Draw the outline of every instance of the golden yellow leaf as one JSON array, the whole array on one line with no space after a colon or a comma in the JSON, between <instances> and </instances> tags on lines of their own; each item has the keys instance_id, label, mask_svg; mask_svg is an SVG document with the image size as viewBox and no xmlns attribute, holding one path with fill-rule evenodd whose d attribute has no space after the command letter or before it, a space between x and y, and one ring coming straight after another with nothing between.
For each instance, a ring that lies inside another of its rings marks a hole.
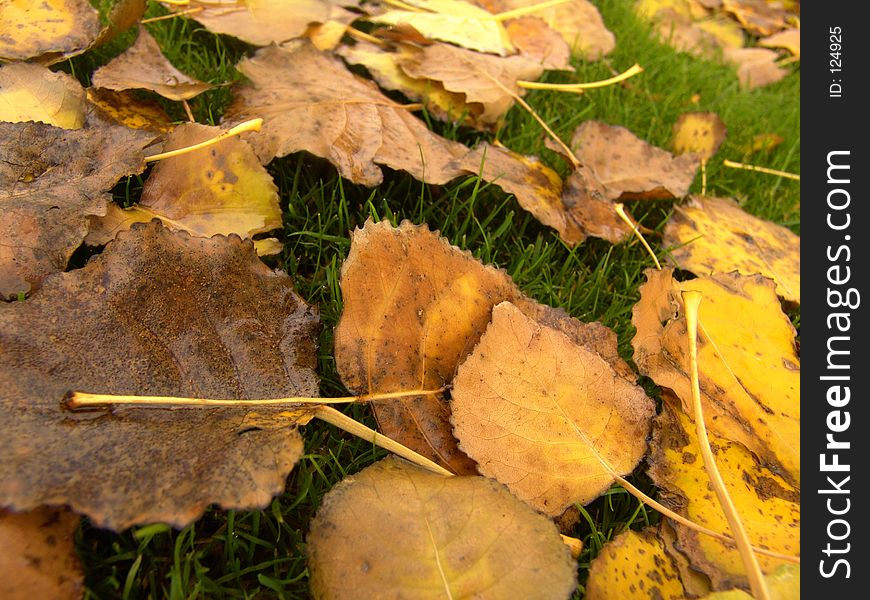
<instances>
[{"instance_id":1,"label":"golden yellow leaf","mask_svg":"<svg viewBox=\"0 0 870 600\"><path fill-rule=\"evenodd\" d=\"M192 98L212 88L211 84L205 83L192 78L175 68L163 55L157 43L147 30L140 26L138 37L134 44L123 53L95 71L92 76L92 86L119 91L134 89L146 89L172 100L184 100Z\"/></svg>"},{"instance_id":2,"label":"golden yellow leaf","mask_svg":"<svg viewBox=\"0 0 870 600\"><path fill-rule=\"evenodd\" d=\"M741 86L748 89L752 89L765 86L776 82L782 79L788 74L787 70L779 66L776 62L780 56L774 51L769 49L755 47L757 48L726 48L724 54L726 61L737 67L737 74Z\"/></svg>"},{"instance_id":3,"label":"golden yellow leaf","mask_svg":"<svg viewBox=\"0 0 870 600\"><path fill-rule=\"evenodd\" d=\"M481 8L460 0L407 0L406 3L421 8L421 11L401 10L390 10L367 18L373 22L396 26L401 25L409 25L428 38L452 43L476 51L506 56L514 52L514 48L504 27L492 14Z\"/></svg>"},{"instance_id":4,"label":"golden yellow leaf","mask_svg":"<svg viewBox=\"0 0 870 600\"><path fill-rule=\"evenodd\" d=\"M792 556L800 556L800 492L780 476L765 467L743 445L711 434L710 441L715 453L716 462L729 494L737 509L753 545ZM656 420L650 460L650 475L662 491L662 502L697 523L719 532L728 532L728 524L716 498L709 488L709 478L700 456L694 425L684 412L674 407L667 398L662 413ZM677 524L676 529L680 548L690 559L693 566L710 577L714 591L736 587L747 587L747 581L743 563L736 549L718 540ZM760 554L756 556L764 573L770 573L785 561Z\"/></svg>"},{"instance_id":5,"label":"golden yellow leaf","mask_svg":"<svg viewBox=\"0 0 870 600\"><path fill-rule=\"evenodd\" d=\"M784 48L790 52L795 57L800 57L800 29L792 28L774 34L764 38L759 41L759 45L770 48Z\"/></svg>"},{"instance_id":6,"label":"golden yellow leaf","mask_svg":"<svg viewBox=\"0 0 870 600\"><path fill-rule=\"evenodd\" d=\"M23 63L13 63L0 67L0 121L11 122L38 121L66 129L79 129L84 125L86 104L84 91L78 81L63 72L53 72L45 67Z\"/></svg>"},{"instance_id":7,"label":"golden yellow leaf","mask_svg":"<svg viewBox=\"0 0 870 600\"><path fill-rule=\"evenodd\" d=\"M722 0L722 6L723 10L733 15L741 24L748 33L760 37L768 36L786 27L788 23L789 13L781 3L768 2L764 0Z\"/></svg>"},{"instance_id":8,"label":"golden yellow leaf","mask_svg":"<svg viewBox=\"0 0 870 600\"><path fill-rule=\"evenodd\" d=\"M208 148L162 160L153 169L145 183L139 206L124 210L113 204L104 218L91 217L91 231L86 241L93 245L105 243L120 231L127 230L134 222L147 222L157 216L171 229L180 229L201 237L234 233L244 238L280 228L282 223L277 187L248 144L234 136ZM189 146L217 136L223 129L194 123L187 123L177 126L168 137L164 149L168 151Z\"/></svg>"},{"instance_id":9,"label":"golden yellow leaf","mask_svg":"<svg viewBox=\"0 0 870 600\"><path fill-rule=\"evenodd\" d=\"M698 275L735 271L744 275L761 274L774 280L778 294L789 301L800 302L800 237L787 228L746 213L731 199L693 196L686 205L675 205L675 212L665 229L663 241L668 246L678 246L670 253L677 265Z\"/></svg>"},{"instance_id":10,"label":"golden yellow leaf","mask_svg":"<svg viewBox=\"0 0 870 600\"><path fill-rule=\"evenodd\" d=\"M98 11L86 0L6 0L0 4L0 61L18 61L39 57L41 62L54 63L85 51L99 34L101 28Z\"/></svg>"},{"instance_id":11,"label":"golden yellow leaf","mask_svg":"<svg viewBox=\"0 0 870 600\"><path fill-rule=\"evenodd\" d=\"M660 271L647 270L647 282L641 288L641 298L633 310L633 322L638 331L632 341L635 361L642 373L651 377L658 385L674 390L686 407L691 405L686 324L679 290L698 290L703 296L699 316L698 358L701 393L707 428L713 435L741 443L757 455L763 463L781 472L792 485L800 485L800 363L794 345L795 330L780 306L772 281L760 275L744 276L734 273L718 274L681 283L674 282L671 268Z\"/></svg>"},{"instance_id":12,"label":"golden yellow leaf","mask_svg":"<svg viewBox=\"0 0 870 600\"><path fill-rule=\"evenodd\" d=\"M591 600L647 600L651 598L662 600L681 600L687 596L680 579L680 575L664 547L651 527L641 531L627 530L605 544L598 556L591 562L586 587L586 599Z\"/></svg>"},{"instance_id":13,"label":"golden yellow leaf","mask_svg":"<svg viewBox=\"0 0 870 600\"><path fill-rule=\"evenodd\" d=\"M451 396L454 430L462 449L477 462L479 471L507 485L513 493L535 508L553 517L575 503L587 504L613 484L615 472L621 475L631 472L646 452L646 440L655 406L640 387L620 375L595 352L574 343L565 333L540 325L507 301L493 307L492 320L475 348L458 369Z\"/></svg>"},{"instance_id":14,"label":"golden yellow leaf","mask_svg":"<svg viewBox=\"0 0 870 600\"><path fill-rule=\"evenodd\" d=\"M316 48L323 51L335 49L340 43L351 22L358 18L358 14L347 10L337 5L331 4L329 13L326 21L318 23L312 23L308 25L305 35L310 39Z\"/></svg>"},{"instance_id":15,"label":"golden yellow leaf","mask_svg":"<svg viewBox=\"0 0 870 600\"><path fill-rule=\"evenodd\" d=\"M742 146L741 151L747 154L751 154L761 152L768 152L780 144L785 141L783 137L777 134L771 133L766 133L753 136L752 141Z\"/></svg>"},{"instance_id":16,"label":"golden yellow leaf","mask_svg":"<svg viewBox=\"0 0 870 600\"><path fill-rule=\"evenodd\" d=\"M723 48L728 47L740 48L744 46L745 38L743 31L737 23L731 19L719 16L714 18L702 20L697 23L697 28L714 36Z\"/></svg>"},{"instance_id":17,"label":"golden yellow leaf","mask_svg":"<svg viewBox=\"0 0 870 600\"><path fill-rule=\"evenodd\" d=\"M673 128L673 137L672 146L676 154L695 153L703 160L708 160L714 155L725 139L727 130L723 122L716 113L708 112L688 112L680 115Z\"/></svg>"},{"instance_id":18,"label":"golden yellow leaf","mask_svg":"<svg viewBox=\"0 0 870 600\"><path fill-rule=\"evenodd\" d=\"M664 547L666 553L671 559L673 564L678 570L682 584L687 596L691 598L703 597L711 593L711 583L709 577L692 567L689 559L680 549L676 531L669 519L664 519L659 523L658 536Z\"/></svg>"},{"instance_id":19,"label":"golden yellow leaf","mask_svg":"<svg viewBox=\"0 0 870 600\"><path fill-rule=\"evenodd\" d=\"M101 117L133 129L142 129L166 133L170 132L174 126L170 118L158 103L137 98L133 92L127 91L118 92L106 89L92 88L87 88L87 101L94 107Z\"/></svg>"},{"instance_id":20,"label":"golden yellow leaf","mask_svg":"<svg viewBox=\"0 0 870 600\"><path fill-rule=\"evenodd\" d=\"M800 598L800 565L790 564L783 564L764 577L771 600L795 600ZM743 590L736 589L727 591L717 592L704 596L704 600L752 600L752 596Z\"/></svg>"},{"instance_id":21,"label":"golden yellow leaf","mask_svg":"<svg viewBox=\"0 0 870 600\"><path fill-rule=\"evenodd\" d=\"M384 597L425 599L468 598L548 600L569 598L576 587L576 566L553 523L512 496L502 485L480 476L446 477L423 470L400 459L387 458L340 482L327 494L312 523L307 542L312 591L315 598L351 599Z\"/></svg>"}]
</instances>

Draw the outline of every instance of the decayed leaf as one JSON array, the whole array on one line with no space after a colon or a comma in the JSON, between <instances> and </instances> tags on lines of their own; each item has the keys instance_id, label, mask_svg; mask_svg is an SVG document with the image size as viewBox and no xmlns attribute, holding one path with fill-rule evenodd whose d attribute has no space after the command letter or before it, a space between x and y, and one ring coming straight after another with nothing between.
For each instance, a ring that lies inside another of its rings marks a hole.
<instances>
[{"instance_id":1,"label":"decayed leaf","mask_svg":"<svg viewBox=\"0 0 870 600\"><path fill-rule=\"evenodd\" d=\"M0 504L23 510L46 504L68 504L100 526L120 530L134 524L160 521L181 527L198 518L209 503L242 510L263 506L284 489L286 476L303 451L301 436L293 428L243 431L246 408L190 411L121 409L110 412L73 413L60 406L67 390L128 394L224 398L252 398L317 395L318 383L315 373L317 314L294 292L290 278L261 264L250 244L234 236L205 239L171 232L156 222L123 233L81 269L47 278L41 292L27 301L0 306L0 412L6 427L0 442Z\"/></svg>"},{"instance_id":2,"label":"decayed leaf","mask_svg":"<svg viewBox=\"0 0 870 600\"><path fill-rule=\"evenodd\" d=\"M317 50L307 42L296 42L284 47L261 48L252 58L243 60L238 67L252 82L237 89L235 100L224 115L225 119L263 117L265 121L262 130L248 139L263 163L275 157L303 150L327 159L335 165L342 176L356 183L372 186L379 184L383 176L378 164L405 171L428 183L442 184L462 174L451 162L468 151L463 145L449 141L429 131L423 122L380 92L374 84L354 76L337 57Z\"/></svg>"},{"instance_id":3,"label":"decayed leaf","mask_svg":"<svg viewBox=\"0 0 870 600\"><path fill-rule=\"evenodd\" d=\"M342 38L350 25L354 20L358 19L360 15L345 9L340 6L334 4L330 4L330 12L326 21L321 23L311 23L306 30L306 36L318 50L334 50L340 43ZM356 2L344 2L349 5Z\"/></svg>"},{"instance_id":4,"label":"decayed leaf","mask_svg":"<svg viewBox=\"0 0 870 600\"><path fill-rule=\"evenodd\" d=\"M707 596L711 591L710 578L693 568L689 559L680 549L676 531L668 519L664 519L659 523L658 536L667 554L678 571L682 585L686 592L687 597L694 598ZM666 390L665 395L670 394Z\"/></svg>"},{"instance_id":5,"label":"decayed leaf","mask_svg":"<svg viewBox=\"0 0 870 600\"><path fill-rule=\"evenodd\" d=\"M686 597L686 592L681 582L679 573L652 527L641 531L627 530L607 543L596 558L591 563L589 569L589 578L586 585L586 599L591 600L646 600L652 598L663 600L681 600Z\"/></svg>"},{"instance_id":6,"label":"decayed leaf","mask_svg":"<svg viewBox=\"0 0 870 600\"><path fill-rule=\"evenodd\" d=\"M63 72L54 73L45 67L23 63L14 63L0 67L0 121L9 122L38 121L66 129L77 129L83 127L85 120L85 93L78 81Z\"/></svg>"},{"instance_id":7,"label":"decayed leaf","mask_svg":"<svg viewBox=\"0 0 870 600\"><path fill-rule=\"evenodd\" d=\"M713 435L741 443L757 455L765 465L780 472L795 486L800 482L800 367L794 344L795 331L789 319L782 311L772 281L759 275L743 276L733 273L703 277L679 284L673 280L671 269L659 271L647 270L647 283L641 286L641 299L634 308L632 321L638 330L632 342L635 361L642 373L649 376L659 385L672 389L687 407L691 405L688 352L680 289L701 291L703 298L699 314L698 356L700 385L706 425Z\"/></svg>"},{"instance_id":8,"label":"decayed leaf","mask_svg":"<svg viewBox=\"0 0 870 600\"><path fill-rule=\"evenodd\" d=\"M769 594L770 600L794 600L800 598L800 565L790 564L783 564L764 577ZM752 596L743 590L736 589L727 591L715 592L704 597L704 600L752 600Z\"/></svg>"},{"instance_id":9,"label":"decayed leaf","mask_svg":"<svg viewBox=\"0 0 870 600\"><path fill-rule=\"evenodd\" d=\"M139 22L147 9L147 0L117 0L113 5L107 16L107 23L96 40L95 40L92 47L97 47L109 43L119 34L131 28Z\"/></svg>"},{"instance_id":10,"label":"decayed leaf","mask_svg":"<svg viewBox=\"0 0 870 600\"><path fill-rule=\"evenodd\" d=\"M92 76L93 87L104 88L119 91L134 89L146 89L172 100L184 100L192 98L212 88L211 84L202 82L188 76L177 69L165 58L156 42L146 29L140 27L138 36L134 44L123 53L95 71Z\"/></svg>"},{"instance_id":11,"label":"decayed leaf","mask_svg":"<svg viewBox=\"0 0 870 600\"><path fill-rule=\"evenodd\" d=\"M792 556L800 555L800 515L799 492L778 475L762 466L753 455L740 444L719 437L711 432L711 444L716 455L716 462L729 494L737 509L753 545ZM695 522L719 532L728 532L728 525L718 501L709 489L709 479L700 456L694 427L688 415L666 403L662 413L656 420L650 460L650 475L662 491L662 502ZM693 567L709 576L714 590L725 590L735 587L747 587L744 565L736 549L719 540L676 524L680 549L690 558ZM756 555L764 573L769 573L785 562L765 555Z\"/></svg>"},{"instance_id":12,"label":"decayed leaf","mask_svg":"<svg viewBox=\"0 0 870 600\"><path fill-rule=\"evenodd\" d=\"M558 31L554 29L543 20L534 16L528 16L509 20L505 23L505 27L512 42L517 50L518 54L538 64L547 69L564 70L573 70L570 61L571 50L568 44Z\"/></svg>"},{"instance_id":13,"label":"decayed leaf","mask_svg":"<svg viewBox=\"0 0 870 600\"><path fill-rule=\"evenodd\" d=\"M351 64L364 65L383 89L399 91L412 100L424 102L429 112L437 118L450 122L462 119L463 124L476 125L475 119L482 111L482 106L466 104L465 95L445 90L443 85L439 82L426 79L417 79L409 76L399 66L399 62L420 52L419 48L406 44L398 44L393 50L389 51L369 42L358 42L353 46L341 46L336 52Z\"/></svg>"},{"instance_id":14,"label":"decayed leaf","mask_svg":"<svg viewBox=\"0 0 870 600\"><path fill-rule=\"evenodd\" d=\"M752 89L765 86L781 80L788 74L787 70L779 66L776 62L779 57L775 51L758 47L754 48L725 48L725 59L730 63L738 67L737 72L741 87Z\"/></svg>"},{"instance_id":15,"label":"decayed leaf","mask_svg":"<svg viewBox=\"0 0 870 600\"><path fill-rule=\"evenodd\" d=\"M723 0L722 5L723 9L734 16L750 34L761 37L769 36L787 26L789 13L780 5L762 0Z\"/></svg>"},{"instance_id":16,"label":"decayed leaf","mask_svg":"<svg viewBox=\"0 0 870 600\"><path fill-rule=\"evenodd\" d=\"M51 64L80 53L87 49L98 35L101 28L98 11L86 0L44 0L39 2L31 1L5 1L0 4L0 61L16 61L37 58L42 62Z\"/></svg>"},{"instance_id":17,"label":"decayed leaf","mask_svg":"<svg viewBox=\"0 0 870 600\"><path fill-rule=\"evenodd\" d=\"M722 48L732 47L736 48L743 47L745 43L745 36L743 31L737 23L731 19L723 16L720 16L715 18L702 20L697 23L697 27L701 30L713 35Z\"/></svg>"},{"instance_id":18,"label":"decayed leaf","mask_svg":"<svg viewBox=\"0 0 870 600\"><path fill-rule=\"evenodd\" d=\"M606 199L607 195L604 187L592 170L585 166L581 166L566 179L563 190L562 199L565 206L574 219L581 227L582 237L578 237L577 242L582 241L587 236L597 237L617 244L631 234L631 229L616 213L613 203Z\"/></svg>"},{"instance_id":19,"label":"decayed leaf","mask_svg":"<svg viewBox=\"0 0 870 600\"><path fill-rule=\"evenodd\" d=\"M201 9L188 15L213 33L230 35L257 46L267 46L274 43L278 44L303 36L310 23L326 23L330 18L333 4L327 0L192 0L184 5L164 4L169 9L175 11L187 11L193 9ZM337 3L348 7L357 4L356 0L342 0Z\"/></svg>"},{"instance_id":20,"label":"decayed leaf","mask_svg":"<svg viewBox=\"0 0 870 600\"><path fill-rule=\"evenodd\" d=\"M724 123L715 112L688 112L680 115L673 128L673 139L672 146L676 154L696 153L702 160L707 161L714 155L725 139L727 131Z\"/></svg>"},{"instance_id":21,"label":"decayed leaf","mask_svg":"<svg viewBox=\"0 0 870 600\"><path fill-rule=\"evenodd\" d=\"M786 140L778 134L770 133L754 135L751 142L744 145L741 149L745 154L751 154L761 152L768 152Z\"/></svg>"},{"instance_id":22,"label":"decayed leaf","mask_svg":"<svg viewBox=\"0 0 870 600\"><path fill-rule=\"evenodd\" d=\"M496 124L514 104L514 97L523 95L524 90L515 84L519 80L534 80L541 76L543 69L541 65L521 56L500 57L475 52L447 44L438 43L422 47L418 53L401 61L400 66L405 73L413 78L439 81L447 91L464 94L468 103L480 103L484 109L477 118L485 124Z\"/></svg>"},{"instance_id":23,"label":"decayed leaf","mask_svg":"<svg viewBox=\"0 0 870 600\"><path fill-rule=\"evenodd\" d=\"M704 58L713 59L717 56L717 51L723 48L722 41L713 33L702 28L690 17L671 9L665 9L655 14L654 21L656 30L661 40L676 50Z\"/></svg>"},{"instance_id":24,"label":"decayed leaf","mask_svg":"<svg viewBox=\"0 0 870 600\"><path fill-rule=\"evenodd\" d=\"M773 34L759 41L759 45L770 48L784 48L790 52L795 57L800 57L800 29L793 28Z\"/></svg>"},{"instance_id":25,"label":"decayed leaf","mask_svg":"<svg viewBox=\"0 0 870 600\"><path fill-rule=\"evenodd\" d=\"M595 177L604 187L606 199L664 199L681 198L687 194L700 162L698 157L690 154L675 157L663 149L653 146L637 137L625 127L608 125L597 121L586 121L576 129L571 141L571 146L580 162L591 170Z\"/></svg>"},{"instance_id":26,"label":"decayed leaf","mask_svg":"<svg viewBox=\"0 0 870 600\"><path fill-rule=\"evenodd\" d=\"M99 118L134 129L142 129L166 134L174 128L170 118L158 103L137 98L133 92L128 91L118 92L106 89L89 88L86 90L88 103L93 106Z\"/></svg>"},{"instance_id":27,"label":"decayed leaf","mask_svg":"<svg viewBox=\"0 0 870 600\"><path fill-rule=\"evenodd\" d=\"M623 475L632 471L644 454L654 405L641 388L617 374L609 364L596 353L578 345L562 332L538 324L507 301L493 307L492 320L472 353L461 364L454 379L451 397L454 431L462 449L477 462L479 471L507 485L513 493L535 508L553 517L574 503L588 504L613 483L612 471Z\"/></svg>"},{"instance_id":28,"label":"decayed leaf","mask_svg":"<svg viewBox=\"0 0 870 600\"><path fill-rule=\"evenodd\" d=\"M48 273L64 270L71 255L87 234L87 215L103 215L111 196L102 192L109 191L121 176L140 172L144 169L143 148L151 139L151 134L122 127L87 128L69 131L40 123L0 123L0 182L0 262L0 297L5 299L26 291Z\"/></svg>"},{"instance_id":29,"label":"decayed leaf","mask_svg":"<svg viewBox=\"0 0 870 600\"><path fill-rule=\"evenodd\" d=\"M615 37L606 27L596 6L587 0L570 0L565 3L534 12L534 16L544 20L548 25L560 33L573 52L588 60L599 60L612 51L615 47ZM541 4L541 0L479 0L482 5L492 12L496 13L537 4Z\"/></svg>"},{"instance_id":30,"label":"decayed leaf","mask_svg":"<svg viewBox=\"0 0 870 600\"><path fill-rule=\"evenodd\" d=\"M387 458L340 482L327 494L313 521L307 541L312 592L315 598L375 598L388 591L391 596L424 599L433 598L550 599L569 598L576 587L576 566L553 524L512 496L502 485L480 476L446 477L425 471L399 459Z\"/></svg>"},{"instance_id":31,"label":"decayed leaf","mask_svg":"<svg viewBox=\"0 0 870 600\"><path fill-rule=\"evenodd\" d=\"M421 11L401 10L391 10L368 17L373 22L396 26L409 25L428 38L451 43L476 51L506 56L514 52L513 46L503 25L489 12L462 0L407 0L406 4L420 7Z\"/></svg>"},{"instance_id":32,"label":"decayed leaf","mask_svg":"<svg viewBox=\"0 0 870 600\"><path fill-rule=\"evenodd\" d=\"M209 237L213 235L235 233L244 238L280 228L282 223L277 187L248 144L239 138L232 137L208 148L162 160L154 167L145 183L139 205L130 210L125 210L112 203L105 217L91 219L90 232L85 242L95 245L104 244L120 231L128 229L134 222L148 222L155 217L160 218L170 229L182 229L194 235ZM191 123L178 125L167 138L164 151L190 146L215 137L221 132L221 128Z\"/></svg>"},{"instance_id":33,"label":"decayed leaf","mask_svg":"<svg viewBox=\"0 0 870 600\"><path fill-rule=\"evenodd\" d=\"M65 510L53 508L40 507L30 512L16 513L0 509L0 592L0 596L6 600L30 600L36 598L48 598L60 600L80 600L84 593L84 577L79 559L75 551L74 536L79 524L79 517Z\"/></svg>"},{"instance_id":34,"label":"decayed leaf","mask_svg":"<svg viewBox=\"0 0 870 600\"><path fill-rule=\"evenodd\" d=\"M788 300L800 303L800 237L784 227L756 217L746 212L730 199L693 196L688 204L675 206L675 213L666 227L663 240L666 245L677 246L671 253L678 267L700 275L722 272L738 271L745 276L759 273L774 280L778 294Z\"/></svg>"}]
</instances>

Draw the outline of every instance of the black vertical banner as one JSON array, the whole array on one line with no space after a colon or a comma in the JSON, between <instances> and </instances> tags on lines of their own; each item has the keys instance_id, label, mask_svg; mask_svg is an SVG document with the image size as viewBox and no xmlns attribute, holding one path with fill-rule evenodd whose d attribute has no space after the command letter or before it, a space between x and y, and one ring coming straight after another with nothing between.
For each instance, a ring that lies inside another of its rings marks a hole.
<instances>
[{"instance_id":1,"label":"black vertical banner","mask_svg":"<svg viewBox=\"0 0 870 600\"><path fill-rule=\"evenodd\" d=\"M864 32L859 11L864 2L806 2L802 8L802 87L801 236L802 272L801 343L802 399L801 570L802 592L806 598L866 598L870 574L867 520L868 506L870 418L866 399L870 384L870 355L866 316L870 308L870 290L867 285L870 256L870 223L866 179L870 177L866 136L869 104L864 63L870 49L870 37Z\"/></svg>"}]
</instances>

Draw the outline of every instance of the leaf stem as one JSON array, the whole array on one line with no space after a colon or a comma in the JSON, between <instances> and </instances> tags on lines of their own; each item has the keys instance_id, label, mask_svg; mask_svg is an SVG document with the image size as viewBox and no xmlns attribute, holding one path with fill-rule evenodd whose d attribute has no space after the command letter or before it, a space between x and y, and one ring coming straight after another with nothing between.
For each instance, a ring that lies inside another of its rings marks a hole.
<instances>
[{"instance_id":1,"label":"leaf stem","mask_svg":"<svg viewBox=\"0 0 870 600\"><path fill-rule=\"evenodd\" d=\"M716 464L708 438L703 413L700 392L697 355L698 309L702 299L702 293L691 290L682 292L682 296L686 318L689 348L690 373L694 418L700 451L710 480L735 539L736 545L746 570L752 594L757 600L771 600L757 557L753 551L748 535L737 510L732 501Z\"/></svg>"},{"instance_id":2,"label":"leaf stem","mask_svg":"<svg viewBox=\"0 0 870 600\"><path fill-rule=\"evenodd\" d=\"M494 19L501 22L507 20L519 17L563 4L564 4L572 0L546 0L538 4L521 7L493 15Z\"/></svg>"},{"instance_id":3,"label":"leaf stem","mask_svg":"<svg viewBox=\"0 0 870 600\"><path fill-rule=\"evenodd\" d=\"M759 172L782 177L798 181L800 181L800 176L795 174L773 169L737 162L725 159L722 164L727 167Z\"/></svg>"},{"instance_id":4,"label":"leaf stem","mask_svg":"<svg viewBox=\"0 0 870 600\"><path fill-rule=\"evenodd\" d=\"M631 227L633 233L640 241L653 260L658 271L663 270L657 257L648 243L645 239L632 219L630 219L624 209L624 205L621 203L615 203L614 208L618 216Z\"/></svg>"},{"instance_id":5,"label":"leaf stem","mask_svg":"<svg viewBox=\"0 0 870 600\"><path fill-rule=\"evenodd\" d=\"M633 76L643 72L643 68L637 63L622 73L608 79L591 82L587 82L570 84L558 84L520 80L516 82L520 88L581 93L588 89L594 89L609 86L623 81Z\"/></svg>"},{"instance_id":6,"label":"leaf stem","mask_svg":"<svg viewBox=\"0 0 870 600\"><path fill-rule=\"evenodd\" d=\"M169 13L169 14L149 18L141 20L139 24L146 24L188 15L204 11L204 7L200 6L187 9L182 11Z\"/></svg>"},{"instance_id":7,"label":"leaf stem","mask_svg":"<svg viewBox=\"0 0 870 600\"><path fill-rule=\"evenodd\" d=\"M143 159L147 162L151 162L181 155L201 149L217 143L227 138L251 131L259 131L263 123L263 118L256 118L244 122L235 126L211 139L186 147L166 152L148 156Z\"/></svg>"}]
</instances>

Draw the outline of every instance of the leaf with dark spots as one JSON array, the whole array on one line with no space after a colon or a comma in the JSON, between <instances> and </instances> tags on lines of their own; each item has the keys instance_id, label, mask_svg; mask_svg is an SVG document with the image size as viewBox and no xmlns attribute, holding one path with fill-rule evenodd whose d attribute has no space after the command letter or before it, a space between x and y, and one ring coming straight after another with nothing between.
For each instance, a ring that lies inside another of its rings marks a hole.
<instances>
[{"instance_id":1,"label":"leaf with dark spots","mask_svg":"<svg viewBox=\"0 0 870 600\"><path fill-rule=\"evenodd\" d=\"M240 510L262 507L284 489L285 477L303 452L302 439L293 427L236 434L250 425L247 409L166 410L117 409L112 412L73 413L59 405L68 389L102 393L243 399L317 395L315 340L318 323L317 312L302 301L285 274L271 270L258 260L251 243L234 236L205 239L169 231L154 221L121 234L82 269L48 277L40 293L24 303L0 305L0 418L7 424L0 448L6 459L0 463L0 504L23 511L43 504L67 504L100 526L120 530L139 523L164 522L181 527L198 518L209 503Z\"/></svg>"},{"instance_id":2,"label":"leaf with dark spots","mask_svg":"<svg viewBox=\"0 0 870 600\"><path fill-rule=\"evenodd\" d=\"M98 12L88 0L41 0L37 1L0 3L0 61L18 61L34 59L45 64L51 64L79 54L88 48L99 35L101 26Z\"/></svg>"}]
</instances>

